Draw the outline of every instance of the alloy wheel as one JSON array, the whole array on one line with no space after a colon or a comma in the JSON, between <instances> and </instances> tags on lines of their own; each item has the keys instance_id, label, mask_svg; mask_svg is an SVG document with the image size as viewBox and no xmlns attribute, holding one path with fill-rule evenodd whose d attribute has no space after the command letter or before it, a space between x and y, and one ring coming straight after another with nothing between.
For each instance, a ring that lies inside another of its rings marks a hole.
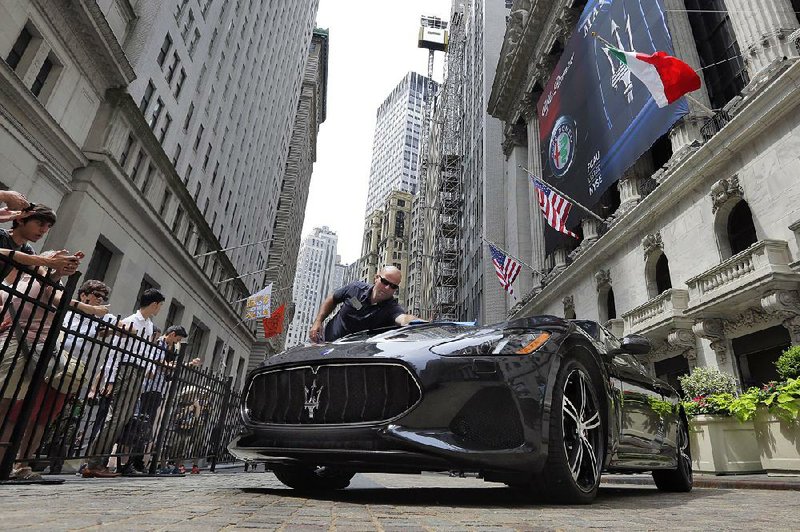
<instances>
[{"instance_id":1,"label":"alloy wheel","mask_svg":"<svg viewBox=\"0 0 800 532\"><path fill-rule=\"evenodd\" d=\"M563 393L562 422L564 448L568 466L577 487L584 492L588 492L595 488L600 473L601 461L600 452L602 448L602 433L601 418L596 399L590 388L591 384L586 374L578 369L573 369L565 381Z\"/></svg>"}]
</instances>

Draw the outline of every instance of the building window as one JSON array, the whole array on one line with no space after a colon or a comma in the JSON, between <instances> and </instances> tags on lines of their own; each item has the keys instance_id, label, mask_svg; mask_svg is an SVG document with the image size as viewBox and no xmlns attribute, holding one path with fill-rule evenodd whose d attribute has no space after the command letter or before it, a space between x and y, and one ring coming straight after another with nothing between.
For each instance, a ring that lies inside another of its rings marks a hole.
<instances>
[{"instance_id":1,"label":"building window","mask_svg":"<svg viewBox=\"0 0 800 532\"><path fill-rule=\"evenodd\" d=\"M123 168L126 164L132 148L134 143L134 137L131 135L129 135L125 146L119 160L120 164Z\"/></svg>"},{"instance_id":2,"label":"building window","mask_svg":"<svg viewBox=\"0 0 800 532\"><path fill-rule=\"evenodd\" d=\"M165 326L168 328L174 325L180 325L183 318L184 310L186 308L175 299L173 299L170 303L166 318Z\"/></svg>"},{"instance_id":3,"label":"building window","mask_svg":"<svg viewBox=\"0 0 800 532\"><path fill-rule=\"evenodd\" d=\"M164 121L160 130L159 137L159 141L162 145L168 132L170 126L172 122L172 119L169 113L167 113Z\"/></svg>"},{"instance_id":4,"label":"building window","mask_svg":"<svg viewBox=\"0 0 800 532\"><path fill-rule=\"evenodd\" d=\"M106 278L114 253L99 240L98 240L94 249L91 260L87 269L84 279L89 280L93 280L106 281Z\"/></svg>"},{"instance_id":5,"label":"building window","mask_svg":"<svg viewBox=\"0 0 800 532\"><path fill-rule=\"evenodd\" d=\"M174 95L177 100L180 94L185 81L187 76L185 71L182 67L179 76L178 74L178 79L174 91Z\"/></svg>"},{"instance_id":6,"label":"building window","mask_svg":"<svg viewBox=\"0 0 800 532\"><path fill-rule=\"evenodd\" d=\"M7 64L15 71L29 45L32 39L32 33L24 26L8 55L6 59Z\"/></svg>"},{"instance_id":7,"label":"building window","mask_svg":"<svg viewBox=\"0 0 800 532\"><path fill-rule=\"evenodd\" d=\"M214 170L212 174L211 186L213 187L217 178L218 171L219 167L219 162L218 160L215 164Z\"/></svg>"},{"instance_id":8,"label":"building window","mask_svg":"<svg viewBox=\"0 0 800 532\"><path fill-rule=\"evenodd\" d=\"M180 21L180 20L187 5L189 0L179 0L177 4L175 13L174 14L176 21Z\"/></svg>"},{"instance_id":9,"label":"building window","mask_svg":"<svg viewBox=\"0 0 800 532\"><path fill-rule=\"evenodd\" d=\"M150 102L155 91L155 87L152 81L149 81L146 89L140 103L140 111L144 114L149 106Z\"/></svg>"},{"instance_id":10,"label":"building window","mask_svg":"<svg viewBox=\"0 0 800 532\"><path fill-rule=\"evenodd\" d=\"M131 170L129 177L135 182L136 178L141 167L141 165L144 159L145 154L143 149L140 149L138 153L134 164Z\"/></svg>"},{"instance_id":11,"label":"building window","mask_svg":"<svg viewBox=\"0 0 800 532\"><path fill-rule=\"evenodd\" d=\"M727 233L732 255L736 254L747 249L753 244L757 242L757 237L751 211L746 201L739 201L732 210L728 218L727 225Z\"/></svg>"},{"instance_id":12,"label":"building window","mask_svg":"<svg viewBox=\"0 0 800 532\"><path fill-rule=\"evenodd\" d=\"M184 179L184 184L188 184L189 180L190 180L193 169L192 165L191 164L187 166L187 170Z\"/></svg>"},{"instance_id":13,"label":"building window","mask_svg":"<svg viewBox=\"0 0 800 532\"><path fill-rule=\"evenodd\" d=\"M672 288L668 259L666 255L662 253L656 263L655 279L658 295Z\"/></svg>"},{"instance_id":14,"label":"building window","mask_svg":"<svg viewBox=\"0 0 800 532\"><path fill-rule=\"evenodd\" d=\"M192 39L189 45L189 53L190 57L193 57L193 55L196 49L197 44L199 41L201 35L200 34L199 30L195 29L193 35Z\"/></svg>"},{"instance_id":15,"label":"building window","mask_svg":"<svg viewBox=\"0 0 800 532\"><path fill-rule=\"evenodd\" d=\"M150 184L151 184L152 176L156 168L150 163L148 166L147 172L143 181L141 185L141 189L142 195L146 195L149 190Z\"/></svg>"},{"instance_id":16,"label":"building window","mask_svg":"<svg viewBox=\"0 0 800 532\"><path fill-rule=\"evenodd\" d=\"M54 67L54 62L51 57L47 57L44 61L31 87L31 91L35 96L39 97L48 78Z\"/></svg>"},{"instance_id":17,"label":"building window","mask_svg":"<svg viewBox=\"0 0 800 532\"><path fill-rule=\"evenodd\" d=\"M194 152L195 150L196 152L201 142L204 131L204 126L201 124L198 129L193 147Z\"/></svg>"},{"instance_id":18,"label":"building window","mask_svg":"<svg viewBox=\"0 0 800 532\"><path fill-rule=\"evenodd\" d=\"M163 68L164 62L172 47L173 41L169 33L167 33L158 54L157 59L157 63L159 67Z\"/></svg>"},{"instance_id":19,"label":"building window","mask_svg":"<svg viewBox=\"0 0 800 532\"><path fill-rule=\"evenodd\" d=\"M163 217L168 209L170 200L171 200L172 194L170 190L165 190L159 210L159 215Z\"/></svg>"},{"instance_id":20,"label":"building window","mask_svg":"<svg viewBox=\"0 0 800 532\"><path fill-rule=\"evenodd\" d=\"M155 130L157 124L164 107L164 103L161 98L158 98L154 106L149 124L151 130Z\"/></svg>"},{"instance_id":21,"label":"building window","mask_svg":"<svg viewBox=\"0 0 800 532\"><path fill-rule=\"evenodd\" d=\"M173 169L177 169L178 164L180 157L182 149L181 145L177 144L174 156L172 161Z\"/></svg>"},{"instance_id":22,"label":"building window","mask_svg":"<svg viewBox=\"0 0 800 532\"><path fill-rule=\"evenodd\" d=\"M177 235L180 229L180 228L184 214L183 208L179 206L177 209L172 225L172 232Z\"/></svg>"},{"instance_id":23,"label":"building window","mask_svg":"<svg viewBox=\"0 0 800 532\"><path fill-rule=\"evenodd\" d=\"M182 30L181 35L182 39L186 42L187 37L194 25L195 18L192 10L190 8L188 17L186 21Z\"/></svg>"},{"instance_id":24,"label":"building window","mask_svg":"<svg viewBox=\"0 0 800 532\"><path fill-rule=\"evenodd\" d=\"M176 71L180 63L180 59L178 54L176 50L173 55L173 60L168 69L166 75L167 84L171 84L174 77Z\"/></svg>"},{"instance_id":25,"label":"building window","mask_svg":"<svg viewBox=\"0 0 800 532\"><path fill-rule=\"evenodd\" d=\"M186 117L183 127L184 131L188 130L194 111L194 106L193 102L190 102L190 104Z\"/></svg>"},{"instance_id":26,"label":"building window","mask_svg":"<svg viewBox=\"0 0 800 532\"><path fill-rule=\"evenodd\" d=\"M206 170L210 159L210 155L212 148L211 144L209 143L204 157L203 168L204 172Z\"/></svg>"}]
</instances>

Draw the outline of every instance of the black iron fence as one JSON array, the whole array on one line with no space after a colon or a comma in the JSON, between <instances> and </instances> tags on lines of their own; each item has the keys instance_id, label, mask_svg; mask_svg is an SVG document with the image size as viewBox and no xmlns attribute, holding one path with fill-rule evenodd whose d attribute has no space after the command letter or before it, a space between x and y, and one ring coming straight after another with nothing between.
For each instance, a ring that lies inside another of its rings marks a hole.
<instances>
[{"instance_id":1,"label":"black iron fence","mask_svg":"<svg viewBox=\"0 0 800 532\"><path fill-rule=\"evenodd\" d=\"M214 375L210 370L189 364L182 358L187 349L174 350L157 338L143 338L117 317L87 314L71 303L81 273L62 280L54 270L23 268L13 261L13 253L8 257L0 255L0 270L5 281L0 287L0 433L0 480L8 479L16 463L49 467L50 472L60 472L67 463L74 466L81 463L105 464L111 459L154 473L161 469L205 462L213 469L217 463L233 460L225 446L241 427L239 414L240 396L233 389L233 378Z\"/></svg>"}]
</instances>

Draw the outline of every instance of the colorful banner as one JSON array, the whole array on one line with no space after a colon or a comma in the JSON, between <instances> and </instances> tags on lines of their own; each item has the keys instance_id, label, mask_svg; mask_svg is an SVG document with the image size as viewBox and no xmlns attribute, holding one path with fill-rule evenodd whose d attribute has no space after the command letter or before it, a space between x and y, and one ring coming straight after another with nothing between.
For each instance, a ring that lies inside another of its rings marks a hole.
<instances>
[{"instance_id":1,"label":"colorful banner","mask_svg":"<svg viewBox=\"0 0 800 532\"><path fill-rule=\"evenodd\" d=\"M263 323L265 338L266 339L279 335L283 330L283 325L285 309L285 304L281 304L271 316L263 319Z\"/></svg>"},{"instance_id":2,"label":"colorful banner","mask_svg":"<svg viewBox=\"0 0 800 532\"><path fill-rule=\"evenodd\" d=\"M621 49L649 54L659 50L673 55L672 41L668 30L662 0L590 0L587 5L550 78L537 105L544 179L580 203L590 208L596 206L604 192L688 110L685 97L663 108L659 108L645 85L632 76L627 66L607 50L591 33L595 32ZM574 208L566 226L573 230L585 214ZM552 243L567 238L548 228L548 251L554 247Z\"/></svg>"},{"instance_id":3,"label":"colorful banner","mask_svg":"<svg viewBox=\"0 0 800 532\"><path fill-rule=\"evenodd\" d=\"M247 298L244 320L252 320L266 317L270 315L271 311L272 282L267 287Z\"/></svg>"}]
</instances>

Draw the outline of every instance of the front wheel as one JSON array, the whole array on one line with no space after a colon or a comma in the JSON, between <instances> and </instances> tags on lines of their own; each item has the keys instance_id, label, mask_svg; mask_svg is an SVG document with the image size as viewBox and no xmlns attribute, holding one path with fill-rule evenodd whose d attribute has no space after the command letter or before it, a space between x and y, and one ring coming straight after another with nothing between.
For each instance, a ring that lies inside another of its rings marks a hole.
<instances>
[{"instance_id":1,"label":"front wheel","mask_svg":"<svg viewBox=\"0 0 800 532\"><path fill-rule=\"evenodd\" d=\"M605 449L605 418L602 413L597 381L581 360L571 359L566 361L559 371L555 384L550 422L549 454L543 477L546 481L545 495L554 502L573 504L589 504L595 499L598 490Z\"/></svg>"},{"instance_id":2,"label":"front wheel","mask_svg":"<svg viewBox=\"0 0 800 532\"><path fill-rule=\"evenodd\" d=\"M275 475L282 483L291 488L303 491L326 491L343 489L348 486L355 473L341 471L325 466L292 465L290 466L275 466L272 470Z\"/></svg>"},{"instance_id":3,"label":"front wheel","mask_svg":"<svg viewBox=\"0 0 800 532\"><path fill-rule=\"evenodd\" d=\"M678 420L677 439L676 443L677 451L677 468L673 470L653 470L652 475L655 483L658 489L662 491L673 492L688 492L692 490L693 484L692 464L688 433L688 423L682 415Z\"/></svg>"}]
</instances>

